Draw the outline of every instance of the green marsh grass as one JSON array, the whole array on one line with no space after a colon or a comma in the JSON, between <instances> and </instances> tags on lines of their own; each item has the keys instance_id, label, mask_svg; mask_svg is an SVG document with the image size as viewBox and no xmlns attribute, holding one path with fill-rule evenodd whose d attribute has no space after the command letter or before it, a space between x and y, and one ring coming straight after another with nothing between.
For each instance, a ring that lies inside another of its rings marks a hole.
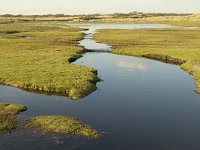
<instances>
[{"instance_id":1,"label":"green marsh grass","mask_svg":"<svg viewBox=\"0 0 200 150\"><path fill-rule=\"evenodd\" d=\"M62 28L51 25L40 25L32 23L11 23L9 24L0 24L0 83L11 86L22 88L27 90L48 93L59 94L68 96L73 99L81 98L87 95L96 89L96 82L100 81L96 74L96 70L92 68L71 64L70 63L71 61L79 58L84 51L82 47L78 46L78 41L83 38L84 35L81 33L81 29L69 27ZM24 38L29 37L31 38Z\"/></svg>"}]
</instances>

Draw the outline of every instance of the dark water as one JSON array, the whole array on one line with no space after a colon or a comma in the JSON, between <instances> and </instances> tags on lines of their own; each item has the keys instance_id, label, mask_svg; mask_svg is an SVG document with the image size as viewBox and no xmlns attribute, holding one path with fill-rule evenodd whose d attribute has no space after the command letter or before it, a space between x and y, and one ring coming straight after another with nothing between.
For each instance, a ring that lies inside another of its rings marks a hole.
<instances>
[{"instance_id":1,"label":"dark water","mask_svg":"<svg viewBox=\"0 0 200 150\"><path fill-rule=\"evenodd\" d=\"M18 89L4 86L0 86L0 101L10 103L19 103L28 106L28 111L22 114L21 117L27 117L41 115L63 115L72 116L78 118L85 123L89 124L94 128L104 133L102 137L96 140L84 138L68 137L57 135L51 135L47 136L34 134L29 131L19 130L14 131L10 134L6 134L0 135L0 150L57 150L65 150L72 149L87 150L91 149L100 150L110 149L121 150L123 149L130 150L200 150L200 96L194 93L195 83L192 77L175 65L166 64L156 61L140 58L116 55L109 53L91 53L87 53L81 58L74 63L92 67L97 69L99 76L104 81L97 83L98 90L87 97L78 101L72 101L65 97L57 96L48 96L26 92ZM98 49L109 50L107 46L102 47L94 44ZM145 27L151 27L154 25L142 25ZM90 34L88 40L91 40L92 34ZM90 49L95 49L90 44ZM82 44L87 43L86 39ZM131 28L136 28L133 24ZM154 26L159 27L159 25Z\"/></svg>"}]
</instances>

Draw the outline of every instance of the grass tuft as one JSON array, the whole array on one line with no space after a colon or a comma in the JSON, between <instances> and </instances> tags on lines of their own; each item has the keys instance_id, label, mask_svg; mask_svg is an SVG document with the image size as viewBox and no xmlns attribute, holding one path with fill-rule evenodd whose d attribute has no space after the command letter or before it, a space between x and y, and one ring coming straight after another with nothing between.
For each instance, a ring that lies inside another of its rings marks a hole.
<instances>
[{"instance_id":1,"label":"grass tuft","mask_svg":"<svg viewBox=\"0 0 200 150\"><path fill-rule=\"evenodd\" d=\"M96 130L91 128L90 126L85 124L78 120L71 117L59 116L38 116L40 117L35 117L30 119L28 122L28 127L34 127L43 133L58 133L77 136L82 136L90 138L96 138L100 136L100 135Z\"/></svg>"},{"instance_id":2,"label":"grass tuft","mask_svg":"<svg viewBox=\"0 0 200 150\"><path fill-rule=\"evenodd\" d=\"M0 132L2 132L11 131L11 130L16 128L17 121L16 120L16 115L19 114L19 113L27 110L27 107L22 105L16 104L4 104L0 103Z\"/></svg>"}]
</instances>

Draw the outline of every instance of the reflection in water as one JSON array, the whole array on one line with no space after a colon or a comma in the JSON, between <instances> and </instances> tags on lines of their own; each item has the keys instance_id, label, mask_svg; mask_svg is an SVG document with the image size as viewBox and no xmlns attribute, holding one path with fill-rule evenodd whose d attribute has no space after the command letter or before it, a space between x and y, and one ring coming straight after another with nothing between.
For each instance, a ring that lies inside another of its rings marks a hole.
<instances>
[{"instance_id":1,"label":"reflection in water","mask_svg":"<svg viewBox=\"0 0 200 150\"><path fill-rule=\"evenodd\" d=\"M120 67L128 69L130 71L141 70L147 72L148 68L147 69L147 65L140 63L134 63L126 61L119 61L115 62L118 67Z\"/></svg>"}]
</instances>

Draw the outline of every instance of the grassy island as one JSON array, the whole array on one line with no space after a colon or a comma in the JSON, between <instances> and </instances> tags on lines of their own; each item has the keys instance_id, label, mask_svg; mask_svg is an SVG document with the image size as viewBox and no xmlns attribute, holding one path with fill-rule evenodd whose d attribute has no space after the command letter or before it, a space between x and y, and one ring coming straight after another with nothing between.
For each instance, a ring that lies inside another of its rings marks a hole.
<instances>
[{"instance_id":1,"label":"grassy island","mask_svg":"<svg viewBox=\"0 0 200 150\"><path fill-rule=\"evenodd\" d=\"M33 127L44 133L58 133L70 135L87 137L90 138L96 138L100 136L100 134L94 129L78 120L71 117L61 116L38 116L40 117L35 117L30 119L28 123L28 126Z\"/></svg>"}]
</instances>

